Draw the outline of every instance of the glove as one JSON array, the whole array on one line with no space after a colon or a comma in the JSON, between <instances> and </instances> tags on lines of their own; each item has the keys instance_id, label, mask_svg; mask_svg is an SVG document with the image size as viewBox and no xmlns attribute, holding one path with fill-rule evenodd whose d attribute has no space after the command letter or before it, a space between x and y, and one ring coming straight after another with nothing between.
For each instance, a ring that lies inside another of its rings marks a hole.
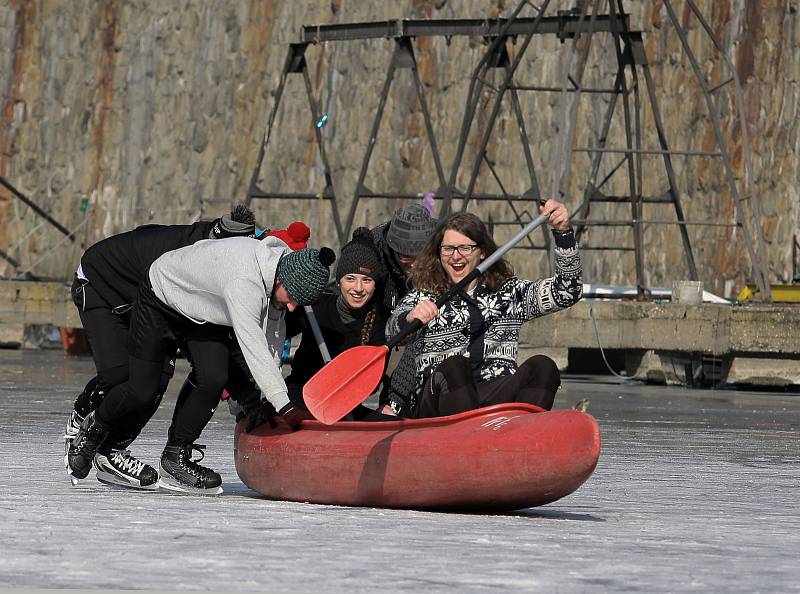
<instances>
[{"instance_id":1,"label":"glove","mask_svg":"<svg viewBox=\"0 0 800 594\"><path fill-rule=\"evenodd\" d=\"M246 433L249 433L266 422L270 427L274 429L278 426L275 418L276 414L274 406L266 400L262 405L251 411L247 416L247 421L244 429Z\"/></svg>"},{"instance_id":2,"label":"glove","mask_svg":"<svg viewBox=\"0 0 800 594\"><path fill-rule=\"evenodd\" d=\"M266 422L273 428L277 428L277 423L275 419L276 412L274 406L268 401L262 402L260 392L255 388L243 391L231 397L240 405L241 409L235 418L237 422L243 419L247 419L244 431L248 433Z\"/></svg>"},{"instance_id":3,"label":"glove","mask_svg":"<svg viewBox=\"0 0 800 594\"><path fill-rule=\"evenodd\" d=\"M297 407L290 403L283 407L280 413L282 417L287 424L293 431L299 429L302 421L307 420L314 420L313 415L307 410Z\"/></svg>"}]
</instances>

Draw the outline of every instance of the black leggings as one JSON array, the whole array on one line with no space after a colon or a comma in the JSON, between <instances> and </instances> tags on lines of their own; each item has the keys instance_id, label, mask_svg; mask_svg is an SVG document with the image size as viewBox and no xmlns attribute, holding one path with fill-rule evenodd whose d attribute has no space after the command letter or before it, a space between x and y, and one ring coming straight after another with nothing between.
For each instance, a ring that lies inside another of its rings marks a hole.
<instances>
[{"instance_id":1,"label":"black leggings","mask_svg":"<svg viewBox=\"0 0 800 594\"><path fill-rule=\"evenodd\" d=\"M535 405L550 411L552 407L556 393L560 385L560 374L553 360L543 355L536 355L526 360L514 374L502 376L481 382L475 382L470 361L465 357L458 355L449 358L437 366L424 386L416 416L418 418L445 416L500 403L521 402Z\"/></svg>"},{"instance_id":2,"label":"black leggings","mask_svg":"<svg viewBox=\"0 0 800 594\"><path fill-rule=\"evenodd\" d=\"M87 384L74 403L74 410L83 417L99 407L104 397L110 389L127 381L129 374L129 359L127 349L130 321L130 313L117 314L113 312L111 306L98 295L91 284L76 278L73 283L71 293L91 348L97 374ZM156 397L149 408L127 416L121 421L106 441L113 447L126 448L136 437L157 408L161 398L174 372L174 360L167 360L162 363Z\"/></svg>"},{"instance_id":3,"label":"black leggings","mask_svg":"<svg viewBox=\"0 0 800 594\"><path fill-rule=\"evenodd\" d=\"M72 288L72 295L91 349L96 368L97 374L87 385L83 392L78 398L75 409L84 417L100 403L92 401L92 391L107 392L110 388L127 380L128 376L128 361L127 344L130 319L127 314L118 315L112 312L112 308L99 296L91 285L76 278Z\"/></svg>"},{"instance_id":4,"label":"black leggings","mask_svg":"<svg viewBox=\"0 0 800 594\"><path fill-rule=\"evenodd\" d=\"M184 345L193 370L180 390L168 435L169 445L191 445L198 438L213 415L219 403L222 392L228 383L230 350L225 337L227 330L218 326L204 325L191 329Z\"/></svg>"}]
</instances>

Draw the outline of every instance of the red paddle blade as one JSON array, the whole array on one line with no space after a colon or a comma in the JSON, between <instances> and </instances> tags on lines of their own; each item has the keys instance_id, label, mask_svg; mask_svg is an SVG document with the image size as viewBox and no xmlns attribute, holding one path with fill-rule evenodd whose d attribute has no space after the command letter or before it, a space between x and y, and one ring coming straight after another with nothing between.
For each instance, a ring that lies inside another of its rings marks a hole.
<instances>
[{"instance_id":1,"label":"red paddle blade","mask_svg":"<svg viewBox=\"0 0 800 594\"><path fill-rule=\"evenodd\" d=\"M385 366L386 356L389 352L387 346L371 346L365 345L352 348L338 355L313 376L303 387L303 397L307 407L316 419L326 424L332 424L338 421L369 396L381 380Z\"/></svg>"}]
</instances>

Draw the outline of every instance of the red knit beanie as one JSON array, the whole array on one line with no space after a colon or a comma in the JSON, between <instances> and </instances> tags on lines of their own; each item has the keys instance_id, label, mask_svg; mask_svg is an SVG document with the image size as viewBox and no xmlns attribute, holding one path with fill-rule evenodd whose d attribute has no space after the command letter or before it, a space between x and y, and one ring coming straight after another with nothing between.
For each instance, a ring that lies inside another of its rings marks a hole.
<instances>
[{"instance_id":1,"label":"red knit beanie","mask_svg":"<svg viewBox=\"0 0 800 594\"><path fill-rule=\"evenodd\" d=\"M289 225L286 229L277 229L269 232L267 235L276 237L288 245L293 251L306 248L311 233L309 227L300 221L295 221Z\"/></svg>"}]
</instances>

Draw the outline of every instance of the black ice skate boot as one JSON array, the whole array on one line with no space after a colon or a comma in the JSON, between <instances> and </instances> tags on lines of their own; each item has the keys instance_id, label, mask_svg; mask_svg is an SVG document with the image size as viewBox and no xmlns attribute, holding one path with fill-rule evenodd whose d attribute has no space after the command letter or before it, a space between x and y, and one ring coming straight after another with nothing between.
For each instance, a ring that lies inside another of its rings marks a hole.
<instances>
[{"instance_id":1,"label":"black ice skate boot","mask_svg":"<svg viewBox=\"0 0 800 594\"><path fill-rule=\"evenodd\" d=\"M70 446L77 435L84 420L84 418L77 411L73 410L70 414L65 427L64 437L65 443L65 468L66 466L68 469L67 456Z\"/></svg>"},{"instance_id":2,"label":"black ice skate boot","mask_svg":"<svg viewBox=\"0 0 800 594\"><path fill-rule=\"evenodd\" d=\"M67 454L67 469L75 485L77 479L83 479L88 475L95 454L109 433L110 427L98 419L93 411L86 416L80 429L70 445Z\"/></svg>"},{"instance_id":3,"label":"black ice skate boot","mask_svg":"<svg viewBox=\"0 0 800 594\"><path fill-rule=\"evenodd\" d=\"M160 464L160 471L161 477L159 484L162 488L185 493L214 495L222 493L222 480L219 474L210 469L196 463L203 459L205 446L195 444L183 446L167 444L162 454ZM198 451L201 455L199 461L193 461L190 454L193 449Z\"/></svg>"},{"instance_id":4,"label":"black ice skate boot","mask_svg":"<svg viewBox=\"0 0 800 594\"><path fill-rule=\"evenodd\" d=\"M96 410L105 395L105 392L96 388L96 378L94 378L82 393L77 396L73 408L67 421L63 438L65 441L65 467L68 468L67 455L69 451L69 447L80 429L86 415L93 410Z\"/></svg>"},{"instance_id":5,"label":"black ice skate boot","mask_svg":"<svg viewBox=\"0 0 800 594\"><path fill-rule=\"evenodd\" d=\"M154 490L158 488L159 474L153 467L137 459L126 449L114 447L105 444L98 449L94 459L94 464L97 471L97 478L99 482L138 489Z\"/></svg>"}]
</instances>

